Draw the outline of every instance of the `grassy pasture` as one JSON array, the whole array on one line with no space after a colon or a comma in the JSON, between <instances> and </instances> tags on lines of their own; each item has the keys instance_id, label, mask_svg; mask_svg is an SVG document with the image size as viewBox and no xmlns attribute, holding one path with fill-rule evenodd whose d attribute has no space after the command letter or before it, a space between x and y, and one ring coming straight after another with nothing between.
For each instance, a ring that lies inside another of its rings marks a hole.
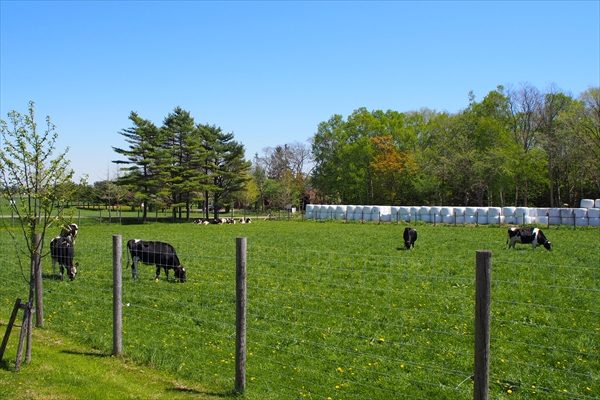
<instances>
[{"instance_id":1,"label":"grassy pasture","mask_svg":"<svg viewBox=\"0 0 600 400\"><path fill-rule=\"evenodd\" d=\"M154 279L154 267L141 265L139 282L132 282L129 268L124 271L124 353L130 359L199 383L211 393L232 398L234 368L235 312L235 237L248 237L248 352L247 399L463 399L472 397L474 277L475 250L486 249L493 251L492 291L491 398L544 399L600 398L600 229L555 227L545 231L555 248L552 252L523 245L514 250L505 250L506 227L484 226L479 227L416 225L420 235L414 251L403 251L401 237L405 225L328 222L261 221L248 225L201 226L190 224L108 225L82 221L77 244L78 278L73 282L53 280L49 261L44 259L45 327L106 354L112 350L112 234L121 234L124 241L134 237L172 242L187 270L189 282L181 284ZM6 320L16 296L26 297L27 288L15 259L15 251L5 232L1 232L0 319Z\"/></svg>"}]
</instances>

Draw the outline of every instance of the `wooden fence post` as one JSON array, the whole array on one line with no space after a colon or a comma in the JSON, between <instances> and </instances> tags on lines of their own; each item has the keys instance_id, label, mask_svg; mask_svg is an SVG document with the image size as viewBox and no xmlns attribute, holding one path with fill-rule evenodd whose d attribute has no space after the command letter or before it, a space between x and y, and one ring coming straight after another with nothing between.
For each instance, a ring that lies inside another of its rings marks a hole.
<instances>
[{"instance_id":1,"label":"wooden fence post","mask_svg":"<svg viewBox=\"0 0 600 400\"><path fill-rule=\"evenodd\" d=\"M475 316L474 364L474 400L487 400L489 391L489 362L490 340L490 312L491 290L491 251L487 250L480 250L476 252L476 281Z\"/></svg>"},{"instance_id":2,"label":"wooden fence post","mask_svg":"<svg viewBox=\"0 0 600 400\"><path fill-rule=\"evenodd\" d=\"M22 304L20 298L17 298L11 314L3 340L0 346L0 361L3 359L4 353L15 321L19 310Z\"/></svg>"},{"instance_id":3,"label":"wooden fence post","mask_svg":"<svg viewBox=\"0 0 600 400\"><path fill-rule=\"evenodd\" d=\"M236 346L235 361L236 365L235 382L235 391L239 393L244 393L246 382L246 330L247 300L246 263L246 257L247 237L236 238Z\"/></svg>"},{"instance_id":4,"label":"wooden fence post","mask_svg":"<svg viewBox=\"0 0 600 400\"><path fill-rule=\"evenodd\" d=\"M113 352L112 354L117 356L122 354L122 240L121 235L113 235Z\"/></svg>"}]
</instances>

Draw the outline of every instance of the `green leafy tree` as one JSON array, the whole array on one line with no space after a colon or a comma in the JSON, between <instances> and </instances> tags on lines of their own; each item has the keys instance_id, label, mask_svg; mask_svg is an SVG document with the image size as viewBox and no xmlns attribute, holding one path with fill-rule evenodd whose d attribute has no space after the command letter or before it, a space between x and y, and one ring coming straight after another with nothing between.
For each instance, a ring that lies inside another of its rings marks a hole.
<instances>
[{"instance_id":1,"label":"green leafy tree","mask_svg":"<svg viewBox=\"0 0 600 400\"><path fill-rule=\"evenodd\" d=\"M1 184L0 189L3 197L7 200L12 212L17 215L24 246L19 246L17 237L12 229L7 229L14 242L23 278L29 284L28 313L32 310L34 300L35 272L38 267L37 263L43 252L43 246L48 229L54 224L58 230L65 225L64 214L66 205L71 196L73 171L69 167L69 161L66 155L68 150L55 154L58 132L48 116L43 133L39 130L34 109L34 103L30 101L27 114L12 111L8 113L8 120L0 119L0 174ZM29 273L25 272L24 263L31 260ZM30 332L32 327L28 324L22 327ZM41 325L42 321L38 319L37 324ZM19 250L26 248L24 254Z\"/></svg>"}]
</instances>

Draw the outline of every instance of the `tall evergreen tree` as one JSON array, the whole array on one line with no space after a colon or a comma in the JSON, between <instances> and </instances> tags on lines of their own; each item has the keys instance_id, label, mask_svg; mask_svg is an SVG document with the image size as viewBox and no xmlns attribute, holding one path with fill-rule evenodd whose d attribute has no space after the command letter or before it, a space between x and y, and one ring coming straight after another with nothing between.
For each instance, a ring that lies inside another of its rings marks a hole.
<instances>
[{"instance_id":1,"label":"tall evergreen tree","mask_svg":"<svg viewBox=\"0 0 600 400\"><path fill-rule=\"evenodd\" d=\"M164 154L161 150L163 138L159 129L151 122L142 118L135 112L131 112L129 118L133 124L132 127L124 129L119 132L129 144L128 149L113 147L114 152L125 157L125 160L116 160L112 163L126 166L121 169L126 173L118 178L117 183L121 185L127 185L133 188L135 199L138 204L143 204L143 221L147 221L147 213L150 206L158 207L161 201L164 176Z\"/></svg>"}]
</instances>

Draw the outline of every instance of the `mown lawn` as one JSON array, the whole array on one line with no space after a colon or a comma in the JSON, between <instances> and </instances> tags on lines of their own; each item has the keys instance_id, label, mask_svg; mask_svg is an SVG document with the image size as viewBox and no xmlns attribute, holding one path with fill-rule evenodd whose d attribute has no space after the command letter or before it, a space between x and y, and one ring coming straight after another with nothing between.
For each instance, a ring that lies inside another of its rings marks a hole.
<instances>
[{"instance_id":1,"label":"mown lawn","mask_svg":"<svg viewBox=\"0 0 600 400\"><path fill-rule=\"evenodd\" d=\"M420 236L413 251L403 251L401 237L405 225L368 223L260 221L249 225L206 226L158 223L131 225L87 223L83 220L77 242L78 278L72 282L55 280L45 260L45 328L108 355L112 348L112 234L121 234L123 239L137 238L167 241L174 245L189 274L186 284L154 280L154 267L142 265L140 281L132 282L129 269L124 270L124 351L127 359L199 384L208 392L230 398L234 379L235 305L235 237L248 237L248 366L246 398L252 399L460 399L472 397L473 329L475 250L492 250L492 296L491 391L493 398L596 398L600 396L600 229L553 227L544 231L555 246L553 252L524 246L506 251L506 227L484 226L477 227L416 225ZM0 270L0 311L8 317L16 296L26 297L27 289L6 233L1 233L0 255L7 265Z\"/></svg>"}]
</instances>

